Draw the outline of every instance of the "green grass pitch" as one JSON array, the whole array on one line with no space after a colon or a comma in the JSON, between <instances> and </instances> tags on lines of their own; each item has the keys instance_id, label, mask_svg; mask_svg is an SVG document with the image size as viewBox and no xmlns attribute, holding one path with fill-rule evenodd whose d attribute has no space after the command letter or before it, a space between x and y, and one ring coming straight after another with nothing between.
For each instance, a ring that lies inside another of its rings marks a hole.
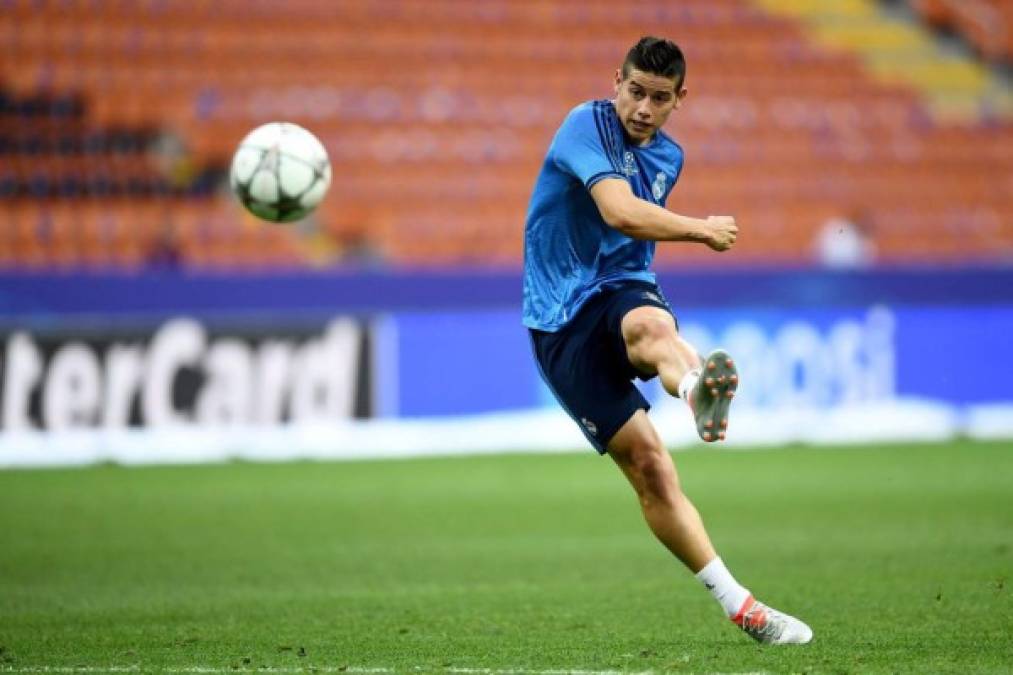
<instances>
[{"instance_id":1,"label":"green grass pitch","mask_svg":"<svg viewBox=\"0 0 1013 675\"><path fill-rule=\"evenodd\" d=\"M852 448L791 448L750 452L696 450L675 455L685 489L697 503L727 564L759 597L810 622L816 639L806 647L758 647L732 626L706 592L648 533L629 487L612 463L591 453L343 463L240 464L188 467L121 468L0 472L0 672L165 671L560 673L566 671L893 673L1013 671L1013 443L960 443Z\"/></svg>"}]
</instances>

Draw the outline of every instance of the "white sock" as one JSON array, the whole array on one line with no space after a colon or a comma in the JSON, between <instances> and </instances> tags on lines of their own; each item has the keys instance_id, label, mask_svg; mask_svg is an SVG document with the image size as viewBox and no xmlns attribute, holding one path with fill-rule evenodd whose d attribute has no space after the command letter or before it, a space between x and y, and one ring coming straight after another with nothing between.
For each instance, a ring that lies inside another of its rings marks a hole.
<instances>
[{"instance_id":1,"label":"white sock","mask_svg":"<svg viewBox=\"0 0 1013 675\"><path fill-rule=\"evenodd\" d=\"M742 606L750 595L749 591L738 583L727 569L720 557L716 557L695 575L705 586L716 600L720 603L728 616L733 617L738 613Z\"/></svg>"},{"instance_id":2,"label":"white sock","mask_svg":"<svg viewBox=\"0 0 1013 675\"><path fill-rule=\"evenodd\" d=\"M695 386L701 375L701 370L698 367L687 372L680 381L678 388L679 396L689 405L689 393Z\"/></svg>"}]
</instances>

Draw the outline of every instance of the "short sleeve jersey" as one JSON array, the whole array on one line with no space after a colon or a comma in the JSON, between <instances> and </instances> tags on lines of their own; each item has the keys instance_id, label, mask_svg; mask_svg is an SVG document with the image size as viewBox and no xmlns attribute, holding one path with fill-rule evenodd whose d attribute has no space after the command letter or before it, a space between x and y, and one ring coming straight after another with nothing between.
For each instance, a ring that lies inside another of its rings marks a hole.
<instances>
[{"instance_id":1,"label":"short sleeve jersey","mask_svg":"<svg viewBox=\"0 0 1013 675\"><path fill-rule=\"evenodd\" d=\"M605 178L627 179L635 196L663 206L683 167L683 149L660 129L646 145L638 146L628 142L612 101L598 100L584 103L571 110L551 142L529 204L525 229L523 294L523 324L530 328L554 332L565 326L585 302L603 288L624 280L656 281L649 269L656 242L632 239L605 223L589 192L593 185Z\"/></svg>"}]
</instances>

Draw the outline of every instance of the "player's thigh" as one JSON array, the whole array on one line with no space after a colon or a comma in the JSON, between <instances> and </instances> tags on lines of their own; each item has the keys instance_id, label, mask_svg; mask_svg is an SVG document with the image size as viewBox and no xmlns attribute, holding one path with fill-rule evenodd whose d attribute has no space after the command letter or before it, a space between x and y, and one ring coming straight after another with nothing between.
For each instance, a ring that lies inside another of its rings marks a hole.
<instances>
[{"instance_id":1,"label":"player's thigh","mask_svg":"<svg viewBox=\"0 0 1013 675\"><path fill-rule=\"evenodd\" d=\"M656 370L656 365L670 351L677 348L680 339L674 316L668 311L652 305L644 305L630 309L621 319L621 332L629 362L639 370L654 374Z\"/></svg>"},{"instance_id":2,"label":"player's thigh","mask_svg":"<svg viewBox=\"0 0 1013 675\"><path fill-rule=\"evenodd\" d=\"M579 426L599 454L605 454L607 448L617 433L636 415L642 415L650 406L642 394L630 381L619 378L614 374L589 367L558 375L550 385L566 411Z\"/></svg>"},{"instance_id":3,"label":"player's thigh","mask_svg":"<svg viewBox=\"0 0 1013 675\"><path fill-rule=\"evenodd\" d=\"M570 332L564 335L537 335L534 340L535 353L541 375L563 408L576 423L597 451L605 455L607 444L638 410L646 410L651 407L642 394L630 381L598 329L586 333Z\"/></svg>"}]
</instances>

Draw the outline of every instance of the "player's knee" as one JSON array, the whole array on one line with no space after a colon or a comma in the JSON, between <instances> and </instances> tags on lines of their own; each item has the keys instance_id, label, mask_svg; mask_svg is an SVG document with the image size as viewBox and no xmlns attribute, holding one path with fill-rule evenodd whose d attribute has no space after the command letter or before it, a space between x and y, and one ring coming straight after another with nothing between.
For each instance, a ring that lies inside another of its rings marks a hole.
<instances>
[{"instance_id":1,"label":"player's knee","mask_svg":"<svg viewBox=\"0 0 1013 675\"><path fill-rule=\"evenodd\" d=\"M630 450L630 460L632 472L636 477L635 485L638 495L643 503L673 505L677 503L679 492L679 485L671 458L657 434L653 433L637 438Z\"/></svg>"},{"instance_id":2,"label":"player's knee","mask_svg":"<svg viewBox=\"0 0 1013 675\"><path fill-rule=\"evenodd\" d=\"M635 316L628 316L623 325L623 333L624 339L629 349L647 349L652 345L672 337L673 327L671 323L663 318L652 314L643 314Z\"/></svg>"}]
</instances>

